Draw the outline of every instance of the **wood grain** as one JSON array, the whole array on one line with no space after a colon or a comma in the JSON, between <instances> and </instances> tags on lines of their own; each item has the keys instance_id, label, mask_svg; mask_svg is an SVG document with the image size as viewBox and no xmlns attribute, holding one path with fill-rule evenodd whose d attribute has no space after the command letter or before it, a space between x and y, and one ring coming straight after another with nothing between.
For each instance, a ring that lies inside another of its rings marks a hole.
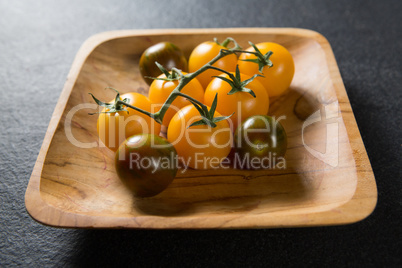
<instances>
[{"instance_id":1,"label":"wood grain","mask_svg":"<svg viewBox=\"0 0 402 268\"><path fill-rule=\"evenodd\" d=\"M362 220L374 210L377 199L375 179L330 45L323 36L310 30L286 28L239 28L235 29L194 29L115 31L95 35L85 42L78 53L56 107L28 185L25 198L27 211L35 220L50 226L80 228L266 228L344 224ZM65 125L74 109L81 107L74 115L71 122L72 135L78 142L97 145L96 116L88 116L93 103L88 93L92 93L105 100L113 99L113 93L103 89L109 85L123 92L136 91L147 95L148 88L138 72L138 61L141 54L150 45L162 41L169 41L179 45L188 55L196 44L216 37L221 40L229 36L234 38L245 48L248 42L274 41L288 48L295 60L296 72L292 85L284 95L271 101L269 115L287 117L281 121L288 134L288 151L286 157L286 169L277 169L252 171L236 169L204 170L181 170L172 184L163 193L151 198L134 198L119 181L114 169L112 152L102 147L82 148L75 146L68 137ZM303 123L314 118L322 119L304 128Z\"/></svg>"}]
</instances>

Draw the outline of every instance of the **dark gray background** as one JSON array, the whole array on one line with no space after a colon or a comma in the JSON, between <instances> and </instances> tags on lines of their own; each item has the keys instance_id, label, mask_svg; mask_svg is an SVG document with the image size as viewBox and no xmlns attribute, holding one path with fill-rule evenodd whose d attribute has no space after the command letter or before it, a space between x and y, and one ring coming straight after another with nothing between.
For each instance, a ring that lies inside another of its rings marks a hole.
<instances>
[{"instance_id":1,"label":"dark gray background","mask_svg":"<svg viewBox=\"0 0 402 268\"><path fill-rule=\"evenodd\" d=\"M170 266L178 264L200 267L204 265L262 266L277 265L293 266L318 264L347 266L378 265L396 266L401 264L401 219L402 213L401 148L401 98L402 1L332 1L313 0L305 1L128 1L80 1L76 0L50 1L18 1L0 0L0 224L0 266L20 265L32 267L123 264L139 265L152 264ZM32 220L25 210L24 201L25 190L52 113L63 86L74 57L80 46L89 36L104 31L126 29L169 28L207 28L212 27L297 27L315 30L326 36L333 48L354 113L371 161L378 187L379 197L376 211L365 220L352 225L331 227L288 229L246 230L201 230L197 231L157 230L77 230L46 227Z\"/></svg>"}]
</instances>

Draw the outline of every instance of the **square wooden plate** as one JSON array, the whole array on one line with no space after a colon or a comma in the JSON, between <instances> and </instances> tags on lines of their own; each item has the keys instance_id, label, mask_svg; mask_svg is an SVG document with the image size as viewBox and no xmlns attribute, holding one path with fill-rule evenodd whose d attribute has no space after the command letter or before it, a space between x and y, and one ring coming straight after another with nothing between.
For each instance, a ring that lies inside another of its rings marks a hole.
<instances>
[{"instance_id":1,"label":"square wooden plate","mask_svg":"<svg viewBox=\"0 0 402 268\"><path fill-rule=\"evenodd\" d=\"M374 210L377 199L375 179L330 45L322 35L310 30L287 28L238 28L234 29L183 29L118 31L102 33L89 38L78 52L51 120L28 185L25 200L27 210L32 217L43 224L60 227L87 228L260 228L331 225L351 223L364 219ZM280 43L289 49L295 59L296 73L290 88L283 96L271 101L269 115L285 117L281 122L288 133L288 149L286 157L286 168L254 171L235 169L209 170L205 171L189 170L179 174L172 184L162 193L152 198L134 198L120 182L114 170L113 155L109 150L95 146L97 140L96 121L98 116L88 116L94 106L89 91L104 100L112 99L114 94L103 89L109 85L123 92L134 91L147 94L148 88L139 74L138 63L141 53L152 44L163 41L170 41L180 46L188 55L197 44L215 37L222 40L229 36L235 38L244 48L248 47L248 41L255 43L270 41Z\"/></svg>"}]
</instances>

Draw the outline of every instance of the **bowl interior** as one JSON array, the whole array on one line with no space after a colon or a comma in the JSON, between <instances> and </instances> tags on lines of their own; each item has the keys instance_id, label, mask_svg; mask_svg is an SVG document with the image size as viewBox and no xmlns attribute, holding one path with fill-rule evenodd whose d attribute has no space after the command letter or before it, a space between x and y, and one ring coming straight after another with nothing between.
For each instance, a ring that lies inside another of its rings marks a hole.
<instances>
[{"instance_id":1,"label":"bowl interior","mask_svg":"<svg viewBox=\"0 0 402 268\"><path fill-rule=\"evenodd\" d=\"M181 170L172 184L163 192L155 197L142 199L134 198L119 181L114 169L114 154L107 149L99 147L96 126L97 116L87 114L96 111L89 92L104 100L112 100L115 93L104 89L110 85L122 93L134 91L147 95L148 87L141 77L138 68L139 57L148 46L163 41L170 41L180 46L188 56L197 44L216 37L220 40L227 38L227 33L205 33L192 34L140 35L117 38L101 43L89 54L80 71L46 156L41 176L40 189L42 199L50 205L71 213L86 215L118 217L130 217L147 215L177 217L200 216L218 217L223 214L260 215L271 218L278 214L292 214L319 212L335 208L345 203L353 197L357 183L356 168L334 86L322 46L313 38L287 34L257 34L237 33L232 35L244 48L248 47L248 41L255 43L269 41L277 42L287 47L294 57L296 68L295 76L290 88L284 95L271 101L269 115L282 118L281 122L288 133L288 150L286 156L286 168L253 171L229 168L217 170ZM72 126L66 128L66 122Z\"/></svg>"}]
</instances>

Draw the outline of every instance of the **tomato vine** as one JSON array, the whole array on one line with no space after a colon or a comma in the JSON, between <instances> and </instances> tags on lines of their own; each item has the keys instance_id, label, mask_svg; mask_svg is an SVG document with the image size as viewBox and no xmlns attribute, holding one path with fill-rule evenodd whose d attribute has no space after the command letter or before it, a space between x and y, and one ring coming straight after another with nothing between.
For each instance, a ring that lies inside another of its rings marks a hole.
<instances>
[{"instance_id":1,"label":"tomato vine","mask_svg":"<svg viewBox=\"0 0 402 268\"><path fill-rule=\"evenodd\" d=\"M131 108L150 117L160 124L162 124L164 116L172 102L179 96L186 98L195 106L200 113L202 119L192 124L195 125L202 125L200 124L208 125L212 127L216 126L216 122L229 118L231 115L223 117L214 117L214 115L217 103L217 95L215 96L214 101L209 110L207 106L201 102L185 94L180 92L189 82L203 72L209 69L215 69L227 73L227 72L212 65L225 56L237 53L247 53L256 55L257 57L261 57L261 53L258 51L255 52L242 50L236 41L232 38L228 37L223 43L226 48L229 42L234 42L234 48L221 49L218 55L196 71L191 73L185 74L175 67L171 69L171 73L164 69L163 66L156 62L155 63L166 76L166 80L179 80L177 87L172 91L158 112L152 113L129 104L127 99L122 100L118 91L113 103L106 103L99 100L92 94L90 94L97 104L108 109L111 112L125 111L124 106ZM236 81L235 76L229 74L235 79L229 83L234 83L234 91L229 94L232 94L238 91L242 91L247 92L254 96L253 92L244 87L256 77L261 75L257 74L247 81L241 83ZM263 60L269 61L270 52ZM272 63L267 65L272 66Z\"/></svg>"}]
</instances>

